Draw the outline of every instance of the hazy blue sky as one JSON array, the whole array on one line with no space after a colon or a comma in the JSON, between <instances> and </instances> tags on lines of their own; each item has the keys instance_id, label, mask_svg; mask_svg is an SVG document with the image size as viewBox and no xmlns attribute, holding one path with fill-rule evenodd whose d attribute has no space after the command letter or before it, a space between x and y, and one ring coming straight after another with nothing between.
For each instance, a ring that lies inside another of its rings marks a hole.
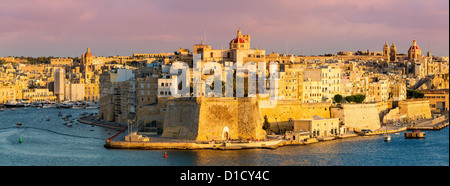
<instances>
[{"instance_id":1,"label":"hazy blue sky","mask_svg":"<svg viewBox=\"0 0 450 186\"><path fill-rule=\"evenodd\" d=\"M243 34L251 34L251 47L265 49L266 53L275 52L285 53L287 45L288 53L308 55L361 50L381 51L385 42L395 42L398 53L406 53L415 38L424 55L429 49L433 55L449 56L449 0L378 0L374 1L354 0L235 0L93 0L42 0L38 1L20 0L16 1L0 0L0 56L80 56L89 46L94 56L129 55L140 53L172 52L181 47L191 49L193 44L200 43L201 36L206 35L206 42L214 48L228 48L229 41L235 37L237 28L241 28Z\"/></svg>"}]
</instances>

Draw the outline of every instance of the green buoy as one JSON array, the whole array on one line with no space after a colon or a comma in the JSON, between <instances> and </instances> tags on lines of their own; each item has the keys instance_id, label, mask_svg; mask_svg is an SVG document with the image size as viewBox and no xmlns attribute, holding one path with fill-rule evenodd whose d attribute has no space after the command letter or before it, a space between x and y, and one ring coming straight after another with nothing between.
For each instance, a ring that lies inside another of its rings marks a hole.
<instances>
[{"instance_id":1,"label":"green buoy","mask_svg":"<svg viewBox=\"0 0 450 186\"><path fill-rule=\"evenodd\" d=\"M22 143L22 138L20 133L19 142L20 143Z\"/></svg>"}]
</instances>

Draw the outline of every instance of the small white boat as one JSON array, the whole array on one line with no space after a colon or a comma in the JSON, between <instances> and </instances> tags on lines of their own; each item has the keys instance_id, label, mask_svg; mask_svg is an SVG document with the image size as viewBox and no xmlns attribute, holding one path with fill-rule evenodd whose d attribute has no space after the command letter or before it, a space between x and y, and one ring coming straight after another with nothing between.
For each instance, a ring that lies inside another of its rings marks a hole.
<instances>
[{"instance_id":1,"label":"small white boat","mask_svg":"<svg viewBox=\"0 0 450 186\"><path fill-rule=\"evenodd\" d=\"M387 134L387 135L384 136L384 141L389 142L391 141L391 136Z\"/></svg>"},{"instance_id":2,"label":"small white boat","mask_svg":"<svg viewBox=\"0 0 450 186\"><path fill-rule=\"evenodd\" d=\"M54 104L46 104L41 108L56 108L56 105Z\"/></svg>"},{"instance_id":3,"label":"small white boat","mask_svg":"<svg viewBox=\"0 0 450 186\"><path fill-rule=\"evenodd\" d=\"M15 111L15 108L11 108L11 111Z\"/></svg>"},{"instance_id":4,"label":"small white boat","mask_svg":"<svg viewBox=\"0 0 450 186\"><path fill-rule=\"evenodd\" d=\"M22 123L21 122L17 122L16 126L18 127L22 127Z\"/></svg>"},{"instance_id":5,"label":"small white boat","mask_svg":"<svg viewBox=\"0 0 450 186\"><path fill-rule=\"evenodd\" d=\"M391 137L387 131L387 129L386 129L384 137L383 137L385 142L390 142L391 141Z\"/></svg>"},{"instance_id":6,"label":"small white boat","mask_svg":"<svg viewBox=\"0 0 450 186\"><path fill-rule=\"evenodd\" d=\"M74 109L83 109L85 107L78 105L76 105L71 107Z\"/></svg>"},{"instance_id":7,"label":"small white boat","mask_svg":"<svg viewBox=\"0 0 450 186\"><path fill-rule=\"evenodd\" d=\"M67 124L67 127L72 127L72 124Z\"/></svg>"},{"instance_id":8,"label":"small white boat","mask_svg":"<svg viewBox=\"0 0 450 186\"><path fill-rule=\"evenodd\" d=\"M24 110L27 110L27 107L24 107Z\"/></svg>"}]
</instances>

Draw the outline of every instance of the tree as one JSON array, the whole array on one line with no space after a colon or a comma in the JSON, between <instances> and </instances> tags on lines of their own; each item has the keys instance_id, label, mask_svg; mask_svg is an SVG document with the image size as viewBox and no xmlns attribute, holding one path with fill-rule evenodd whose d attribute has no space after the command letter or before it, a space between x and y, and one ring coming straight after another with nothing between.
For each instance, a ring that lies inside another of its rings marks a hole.
<instances>
[{"instance_id":1,"label":"tree","mask_svg":"<svg viewBox=\"0 0 450 186\"><path fill-rule=\"evenodd\" d=\"M264 117L263 130L264 130L268 133L270 130L270 123L268 122L268 118L266 114Z\"/></svg>"},{"instance_id":2,"label":"tree","mask_svg":"<svg viewBox=\"0 0 450 186\"><path fill-rule=\"evenodd\" d=\"M343 99L342 95L338 94L337 93L334 97L334 101L338 103L341 103Z\"/></svg>"},{"instance_id":3,"label":"tree","mask_svg":"<svg viewBox=\"0 0 450 186\"><path fill-rule=\"evenodd\" d=\"M362 103L364 101L365 97L365 95L364 95L358 94L360 95L355 95L354 97L354 101L357 103Z\"/></svg>"},{"instance_id":4,"label":"tree","mask_svg":"<svg viewBox=\"0 0 450 186\"><path fill-rule=\"evenodd\" d=\"M424 96L424 94L419 91L415 91L413 95L414 98L423 98Z\"/></svg>"},{"instance_id":5,"label":"tree","mask_svg":"<svg viewBox=\"0 0 450 186\"><path fill-rule=\"evenodd\" d=\"M424 96L424 94L417 90L412 90L408 89L407 92L407 97L408 99L417 98L423 98Z\"/></svg>"},{"instance_id":6,"label":"tree","mask_svg":"<svg viewBox=\"0 0 450 186\"><path fill-rule=\"evenodd\" d=\"M346 102L350 103L353 102L354 102L354 96L348 96L346 97L345 98Z\"/></svg>"}]
</instances>

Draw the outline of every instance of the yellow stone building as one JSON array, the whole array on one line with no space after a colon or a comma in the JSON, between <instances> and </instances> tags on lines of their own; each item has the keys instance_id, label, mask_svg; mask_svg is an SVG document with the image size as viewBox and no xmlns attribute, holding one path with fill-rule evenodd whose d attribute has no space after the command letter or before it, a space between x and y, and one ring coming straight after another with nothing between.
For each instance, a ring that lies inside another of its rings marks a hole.
<instances>
[{"instance_id":1,"label":"yellow stone building","mask_svg":"<svg viewBox=\"0 0 450 186\"><path fill-rule=\"evenodd\" d=\"M340 131L339 118L325 118L318 116L313 116L313 118L311 119L294 120L293 123L294 127L294 131L308 131L315 137L326 137L339 134Z\"/></svg>"},{"instance_id":2,"label":"yellow stone building","mask_svg":"<svg viewBox=\"0 0 450 186\"><path fill-rule=\"evenodd\" d=\"M278 89L278 98L281 100L298 100L302 102L303 100L303 67L300 65L296 65L292 64L290 65L281 65L279 66L284 66L284 71L279 72Z\"/></svg>"},{"instance_id":3,"label":"yellow stone building","mask_svg":"<svg viewBox=\"0 0 450 186\"><path fill-rule=\"evenodd\" d=\"M449 89L438 89L436 90L421 90L420 92L424 93L424 99L427 99L429 102L430 108L432 112L437 113L444 113L449 111Z\"/></svg>"},{"instance_id":4,"label":"yellow stone building","mask_svg":"<svg viewBox=\"0 0 450 186\"><path fill-rule=\"evenodd\" d=\"M340 84L341 76L341 70L339 67L331 66L322 66L321 69L322 90L322 96L324 101L331 102L334 96L334 95L342 93L341 92Z\"/></svg>"},{"instance_id":5,"label":"yellow stone building","mask_svg":"<svg viewBox=\"0 0 450 186\"><path fill-rule=\"evenodd\" d=\"M56 101L56 96L53 95L53 92L51 92L47 89L25 89L27 90L23 90L23 95L22 99L24 100L28 100L30 102L50 101Z\"/></svg>"},{"instance_id":6,"label":"yellow stone building","mask_svg":"<svg viewBox=\"0 0 450 186\"><path fill-rule=\"evenodd\" d=\"M4 104L10 100L14 98L14 89L13 91L12 87L8 86L0 86L0 103L3 104Z\"/></svg>"},{"instance_id":7,"label":"yellow stone building","mask_svg":"<svg viewBox=\"0 0 450 186\"><path fill-rule=\"evenodd\" d=\"M50 64L53 66L61 66L65 65L72 66L73 64L73 59L67 58L55 58L50 60Z\"/></svg>"},{"instance_id":8,"label":"yellow stone building","mask_svg":"<svg viewBox=\"0 0 450 186\"><path fill-rule=\"evenodd\" d=\"M193 48L194 49L193 54L202 54L202 62L213 62L211 61L222 63L227 61L234 62L240 62L244 63L255 59L258 61L252 61L255 63L260 62L264 62L265 50L255 49L250 49L251 39L250 41L251 35L243 35L240 29L239 29L235 38L232 39L229 43L229 49L213 49L208 45L203 43L203 41L199 44L194 45Z\"/></svg>"}]
</instances>

